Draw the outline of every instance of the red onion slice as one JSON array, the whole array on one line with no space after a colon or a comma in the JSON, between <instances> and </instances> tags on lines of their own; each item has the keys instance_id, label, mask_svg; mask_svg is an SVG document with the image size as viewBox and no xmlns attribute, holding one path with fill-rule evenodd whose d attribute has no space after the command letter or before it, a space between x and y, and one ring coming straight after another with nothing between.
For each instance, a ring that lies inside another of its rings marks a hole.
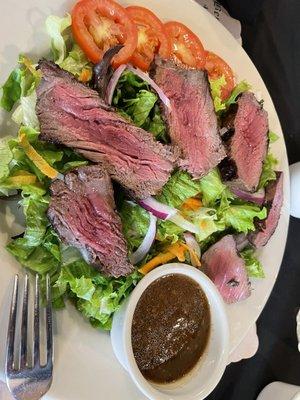
<instances>
[{"instance_id":1,"label":"red onion slice","mask_svg":"<svg viewBox=\"0 0 300 400\"><path fill-rule=\"evenodd\" d=\"M127 65L127 69L132 72L138 76L143 80L147 82L156 92L161 100L165 105L167 108L171 108L170 102L169 98L165 95L161 88L152 80L148 74L144 72L139 69L134 67L131 65Z\"/></svg>"},{"instance_id":2,"label":"red onion slice","mask_svg":"<svg viewBox=\"0 0 300 400\"><path fill-rule=\"evenodd\" d=\"M202 257L201 256L201 250L199 245L195 238L191 233L187 232L183 235L187 245L194 251L198 258Z\"/></svg>"},{"instance_id":3,"label":"red onion slice","mask_svg":"<svg viewBox=\"0 0 300 400\"><path fill-rule=\"evenodd\" d=\"M253 193L241 190L241 189L230 187L230 189L233 193L234 194L241 199L246 201L249 202L255 203L261 206L264 202L265 196L265 189L263 188L259 189L257 192Z\"/></svg>"},{"instance_id":4,"label":"red onion slice","mask_svg":"<svg viewBox=\"0 0 300 400\"><path fill-rule=\"evenodd\" d=\"M174 208L159 202L151 196L146 199L139 201L140 206L147 210L158 218L164 220L169 220L186 231L194 233L200 233L200 229L195 225L181 216L177 209Z\"/></svg>"},{"instance_id":5,"label":"red onion slice","mask_svg":"<svg viewBox=\"0 0 300 400\"><path fill-rule=\"evenodd\" d=\"M139 203L142 207L154 215L158 218L164 220L168 219L177 213L177 209L174 208L159 202L151 196L143 200L140 200Z\"/></svg>"},{"instance_id":6,"label":"red onion slice","mask_svg":"<svg viewBox=\"0 0 300 400\"><path fill-rule=\"evenodd\" d=\"M149 251L155 239L156 231L156 223L157 219L153 214L149 213L150 218L150 222L148 230L141 244L135 252L130 255L132 256L129 257L132 264L135 265L145 257Z\"/></svg>"},{"instance_id":7,"label":"red onion slice","mask_svg":"<svg viewBox=\"0 0 300 400\"><path fill-rule=\"evenodd\" d=\"M111 78L107 87L106 95L105 97L105 101L110 105L111 105L113 97L114 92L117 84L122 74L126 68L127 67L126 64L122 64L116 69Z\"/></svg>"},{"instance_id":8,"label":"red onion slice","mask_svg":"<svg viewBox=\"0 0 300 400\"><path fill-rule=\"evenodd\" d=\"M113 97L114 92L118 82L122 74L126 69L132 72L146 82L152 87L166 107L170 109L170 101L168 98L156 83L151 79L149 75L137 68L135 68L131 65L127 65L123 64L117 68L112 76L108 85L106 94L105 99L107 103L111 105Z\"/></svg>"}]
</instances>

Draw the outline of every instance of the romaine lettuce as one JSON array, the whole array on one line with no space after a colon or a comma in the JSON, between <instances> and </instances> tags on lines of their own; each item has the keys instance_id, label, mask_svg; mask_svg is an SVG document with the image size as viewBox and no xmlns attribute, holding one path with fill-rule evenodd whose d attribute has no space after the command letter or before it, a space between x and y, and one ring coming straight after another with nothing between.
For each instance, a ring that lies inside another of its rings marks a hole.
<instances>
[{"instance_id":1,"label":"romaine lettuce","mask_svg":"<svg viewBox=\"0 0 300 400\"><path fill-rule=\"evenodd\" d=\"M176 171L170 178L164 187L161 194L156 196L157 200L163 203L176 208L180 206L185 200L198 194L202 191L201 181L197 180L193 180L190 174L186 172L182 171Z\"/></svg>"},{"instance_id":2,"label":"romaine lettuce","mask_svg":"<svg viewBox=\"0 0 300 400\"><path fill-rule=\"evenodd\" d=\"M70 27L72 22L70 14L66 14L65 17L60 18L60 17L53 15L48 16L46 20L46 28L47 32L51 39L51 45L53 56L54 61L59 65L63 62L67 54L67 50L66 41L70 38L70 34L67 29Z\"/></svg>"},{"instance_id":3,"label":"romaine lettuce","mask_svg":"<svg viewBox=\"0 0 300 400\"><path fill-rule=\"evenodd\" d=\"M168 140L165 124L161 115L161 111L157 104L158 96L151 91L147 82L145 82L132 72L125 70L119 80L113 96L113 104L123 116L127 118L135 124L152 133L156 139L166 143Z\"/></svg>"},{"instance_id":4,"label":"romaine lettuce","mask_svg":"<svg viewBox=\"0 0 300 400\"><path fill-rule=\"evenodd\" d=\"M260 278L264 278L265 274L262 265L255 255L255 250L251 248L247 248L240 252L241 257L244 259L248 276L251 277Z\"/></svg>"},{"instance_id":5,"label":"romaine lettuce","mask_svg":"<svg viewBox=\"0 0 300 400\"><path fill-rule=\"evenodd\" d=\"M264 161L262 171L261 178L260 176L259 188L265 187L268 183L268 182L276 179L276 177L275 168L278 163L278 160L270 153L268 153Z\"/></svg>"}]
</instances>

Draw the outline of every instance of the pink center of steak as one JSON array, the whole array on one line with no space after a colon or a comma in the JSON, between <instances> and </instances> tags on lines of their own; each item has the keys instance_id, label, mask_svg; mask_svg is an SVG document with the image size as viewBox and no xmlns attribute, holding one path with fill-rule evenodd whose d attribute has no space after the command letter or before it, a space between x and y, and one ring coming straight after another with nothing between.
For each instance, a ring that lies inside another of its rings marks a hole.
<instances>
[{"instance_id":1,"label":"pink center of steak","mask_svg":"<svg viewBox=\"0 0 300 400\"><path fill-rule=\"evenodd\" d=\"M232 137L230 147L230 156L235 162L237 169L237 175L243 186L246 190L255 191L258 185L262 170L263 162L266 156L268 143L268 122L267 113L260 105L255 98L254 93L246 92L241 95L238 101L238 107L234 123L234 134Z\"/></svg>"},{"instance_id":2,"label":"pink center of steak","mask_svg":"<svg viewBox=\"0 0 300 400\"><path fill-rule=\"evenodd\" d=\"M206 73L199 70L189 70L178 67L170 61L165 61L157 58L154 73L154 79L170 100L171 106L171 110L166 110L166 116L168 123L172 142L178 146L182 151L183 158L180 163L181 167L189 172L195 177L202 177L218 164L225 156L225 151L218 134L217 123L217 119L214 109Z\"/></svg>"},{"instance_id":3,"label":"pink center of steak","mask_svg":"<svg viewBox=\"0 0 300 400\"><path fill-rule=\"evenodd\" d=\"M113 196L113 190L109 176L97 166L89 166L80 168L65 175L64 181L56 180L50 187L52 195L48 211L48 216L54 228L65 242L78 248L82 253L86 260L107 275L116 277L130 273L134 267L129 262L127 256L127 245L122 233L121 223L120 218L116 212Z\"/></svg>"},{"instance_id":4,"label":"pink center of steak","mask_svg":"<svg viewBox=\"0 0 300 400\"><path fill-rule=\"evenodd\" d=\"M169 148L154 140L152 134L130 124L101 101L96 92L81 84L56 68L49 71L48 63L41 63L41 68L44 78L38 90L38 97L37 112L41 127L41 139L63 144L76 150L92 161L101 164L111 175L115 179L137 198L144 198L157 193L167 181L173 168L174 157Z\"/></svg>"},{"instance_id":5,"label":"pink center of steak","mask_svg":"<svg viewBox=\"0 0 300 400\"><path fill-rule=\"evenodd\" d=\"M238 254L234 237L231 235L227 235L213 245L203 254L202 259L203 265L205 272L217 287L225 302L230 303L236 302L244 299L250 296L250 287L244 261Z\"/></svg>"}]
</instances>

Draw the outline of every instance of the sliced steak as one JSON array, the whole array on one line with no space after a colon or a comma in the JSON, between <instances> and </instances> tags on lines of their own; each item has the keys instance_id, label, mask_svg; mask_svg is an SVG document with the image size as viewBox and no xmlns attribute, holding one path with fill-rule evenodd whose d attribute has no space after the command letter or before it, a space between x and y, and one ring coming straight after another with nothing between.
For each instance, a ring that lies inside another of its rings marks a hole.
<instances>
[{"instance_id":1,"label":"sliced steak","mask_svg":"<svg viewBox=\"0 0 300 400\"><path fill-rule=\"evenodd\" d=\"M111 176L129 191L131 195L139 199L157 194L167 181L173 168L173 164L176 158L169 148L154 140L153 135L129 123L101 100L95 91L80 83L70 74L62 70L53 63L43 60L39 64L42 75L42 80L37 90L38 98L36 109L41 129L40 139L47 141L64 145L72 148L93 162L101 164Z\"/></svg>"},{"instance_id":2,"label":"sliced steak","mask_svg":"<svg viewBox=\"0 0 300 400\"><path fill-rule=\"evenodd\" d=\"M266 188L265 205L268 209L268 213L267 217L260 229L255 232L248 235L250 243L257 248L261 247L267 244L267 243L275 231L278 223L283 202L283 172L276 172L276 180L272 181L268 184Z\"/></svg>"},{"instance_id":3,"label":"sliced steak","mask_svg":"<svg viewBox=\"0 0 300 400\"><path fill-rule=\"evenodd\" d=\"M182 152L182 158L179 163L180 167L192 174L196 179L204 176L222 160L226 155L224 147L218 133L217 118L215 113L206 72L206 71L186 69L179 67L170 60L166 60L156 57L155 62L150 70L154 80L160 87L170 100L171 108L164 110L165 114L165 118L168 124L171 140Z\"/></svg>"},{"instance_id":4,"label":"sliced steak","mask_svg":"<svg viewBox=\"0 0 300 400\"><path fill-rule=\"evenodd\" d=\"M245 92L238 98L237 107L229 109L228 114L223 120L223 128L228 129L223 135L227 148L228 158L222 161L220 165L220 170L223 180L227 181L234 180L234 185L240 189L252 192L256 191L262 171L263 162L267 154L268 140L268 118L267 113L256 99L253 93L249 92Z\"/></svg>"},{"instance_id":5,"label":"sliced steak","mask_svg":"<svg viewBox=\"0 0 300 400\"><path fill-rule=\"evenodd\" d=\"M133 266L129 263L127 253L127 245L122 233L121 220L115 209L112 184L109 175L98 166L87 166L72 171L66 174L63 180L56 179L50 186L51 196L48 212L48 217L53 227L64 242L79 249L86 261L108 276L118 277L129 274L133 270Z\"/></svg>"},{"instance_id":6,"label":"sliced steak","mask_svg":"<svg viewBox=\"0 0 300 400\"><path fill-rule=\"evenodd\" d=\"M232 235L227 235L210 247L202 256L202 262L205 272L217 287L225 302L228 303L233 303L247 298L251 295L250 285L247 274L244 261L239 255L237 251L236 242Z\"/></svg>"}]
</instances>

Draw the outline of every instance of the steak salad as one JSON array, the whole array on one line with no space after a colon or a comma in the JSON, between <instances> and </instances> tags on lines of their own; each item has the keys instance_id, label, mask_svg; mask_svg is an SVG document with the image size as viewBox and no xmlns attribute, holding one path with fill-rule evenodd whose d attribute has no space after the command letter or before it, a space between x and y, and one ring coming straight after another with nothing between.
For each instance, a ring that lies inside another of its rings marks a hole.
<instances>
[{"instance_id":1,"label":"steak salad","mask_svg":"<svg viewBox=\"0 0 300 400\"><path fill-rule=\"evenodd\" d=\"M143 276L156 267L177 260L203 270L217 286L225 302L230 303L243 300L251 295L251 279L264 277L265 272L255 253L256 249L265 246L277 227L283 201L283 173L276 170L277 161L270 151L270 144L278 138L269 128L267 113L246 82L235 83L234 75L228 64L217 55L204 49L200 39L184 25L175 21L163 23L149 10L135 6L124 8L111 0L80 0L65 17L49 16L46 21L46 28L51 38L52 56L48 59L33 60L21 54L17 66L2 86L1 105L10 114L18 132L15 137L4 137L0 143L0 198L17 195L25 217L25 231L7 243L7 249L26 269L39 274L43 283L50 275L53 305L60 309L68 298L96 328L110 329L113 314Z\"/></svg>"}]
</instances>

